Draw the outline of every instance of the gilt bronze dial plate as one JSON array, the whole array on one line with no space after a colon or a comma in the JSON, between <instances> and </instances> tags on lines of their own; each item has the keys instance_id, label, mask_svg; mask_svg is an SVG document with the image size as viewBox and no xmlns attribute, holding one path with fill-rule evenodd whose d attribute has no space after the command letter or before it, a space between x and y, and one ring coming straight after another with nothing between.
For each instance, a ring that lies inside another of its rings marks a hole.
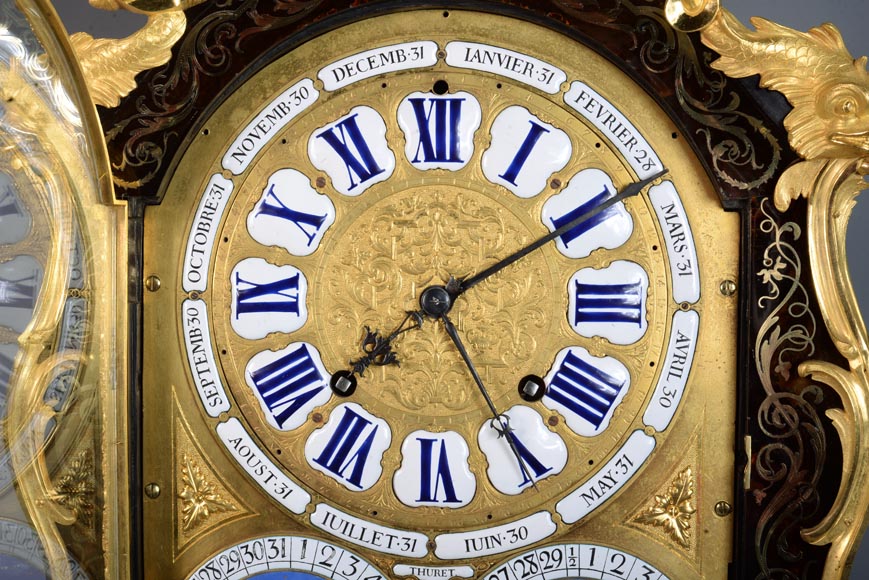
<instances>
[{"instance_id":1,"label":"gilt bronze dial plate","mask_svg":"<svg viewBox=\"0 0 869 580\"><path fill-rule=\"evenodd\" d=\"M731 496L732 449L717 442L732 426L735 367L735 336L735 297L719 291L722 280L737 278L737 216L726 213L685 140L654 100L631 79L593 51L557 33L515 19L459 10L419 11L367 19L323 34L274 61L227 95L188 148L160 206L146 213L145 271L161 280L160 290L146 295L145 318L157 321L145 335L146 433L161 440L146 450L145 469L169 491L145 506L148 521L173 521L173 558L157 557L158 544L148 543L150 573L182 576L239 538L287 532L346 547L394 577L407 567L470 566L475 576L529 547L567 557L581 545L546 551L552 542L604 543L670 577L723 577L732 523L714 514L714 502ZM556 239L465 291L461 282L563 225ZM442 319L420 304L421 293L436 286L455 298ZM643 179L633 195L574 225L573 221ZM519 396L529 376L547 388L543 398ZM339 370L354 381L351 394L335 387ZM674 485L681 490L671 500L655 499ZM698 545L700 530L718 541ZM679 556L662 556L660 546L673 547Z\"/></svg>"}]
</instances>

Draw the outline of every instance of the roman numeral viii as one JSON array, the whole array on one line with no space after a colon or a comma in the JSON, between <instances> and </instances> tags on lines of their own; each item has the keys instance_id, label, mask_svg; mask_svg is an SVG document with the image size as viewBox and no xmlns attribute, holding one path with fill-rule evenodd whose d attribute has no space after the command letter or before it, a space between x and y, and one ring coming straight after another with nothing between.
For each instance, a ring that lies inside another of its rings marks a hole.
<instances>
[{"instance_id":1,"label":"roman numeral viii","mask_svg":"<svg viewBox=\"0 0 869 580\"><path fill-rule=\"evenodd\" d=\"M330 394L325 378L328 374L322 366L314 348L306 343L294 343L276 356L270 350L253 357L247 367L247 381L257 396L271 424L281 430L291 430L300 426L304 421L308 413L316 406L328 401Z\"/></svg>"}]
</instances>

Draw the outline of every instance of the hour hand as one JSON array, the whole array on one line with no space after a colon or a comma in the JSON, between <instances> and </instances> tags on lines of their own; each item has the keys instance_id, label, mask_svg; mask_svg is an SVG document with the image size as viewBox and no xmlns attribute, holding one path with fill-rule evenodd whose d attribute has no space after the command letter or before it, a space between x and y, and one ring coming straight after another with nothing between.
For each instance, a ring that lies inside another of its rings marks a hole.
<instances>
[{"instance_id":1,"label":"hour hand","mask_svg":"<svg viewBox=\"0 0 869 580\"><path fill-rule=\"evenodd\" d=\"M393 344L399 335L422 326L423 316L422 311L409 311L403 321L389 335L384 337L377 331L373 331L366 325L365 334L360 345L364 356L350 361L351 369L338 371L333 374L330 380L330 386L335 394L346 397L354 393L358 382L355 375L363 376L365 371L372 366L386 366L391 365L400 366L397 354L393 349Z\"/></svg>"}]
</instances>

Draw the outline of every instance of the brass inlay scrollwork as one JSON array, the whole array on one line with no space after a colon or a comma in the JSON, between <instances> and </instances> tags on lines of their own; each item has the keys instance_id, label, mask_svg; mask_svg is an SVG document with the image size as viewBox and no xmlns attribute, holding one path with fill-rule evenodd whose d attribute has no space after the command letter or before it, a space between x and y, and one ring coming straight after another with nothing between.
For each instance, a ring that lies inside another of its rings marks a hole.
<instances>
[{"instance_id":1,"label":"brass inlay scrollwork","mask_svg":"<svg viewBox=\"0 0 869 580\"><path fill-rule=\"evenodd\" d=\"M778 569L773 562L771 550L786 554L788 542L799 532L798 525L812 516L817 509L819 497L818 485L824 468L827 444L825 430L816 407L824 398L818 386L810 385L795 393L776 386L792 382L794 365L815 354L815 338L817 323L810 307L810 295L802 280L804 274L802 261L795 245L804 234L796 222L778 223L769 206L769 200L763 199L760 208L764 218L760 223L760 231L773 237L762 258L764 267L756 274L767 291L758 300L758 307L771 309L759 330L755 342L755 366L766 395L757 412L758 427L770 441L756 450L753 474L759 486L755 485L752 494L755 503L764 507L755 536L756 559L766 574L780 573L789 578L788 572Z\"/></svg>"},{"instance_id":2,"label":"brass inlay scrollwork","mask_svg":"<svg viewBox=\"0 0 869 580\"><path fill-rule=\"evenodd\" d=\"M748 192L769 183L778 170L782 159L782 148L776 136L765 127L761 119L743 110L741 99L728 83L726 76L710 70L701 52L692 43L684 27L673 27L667 19L673 10L693 16L695 10L706 12L697 25L686 26L693 30L709 25L709 16L723 11L715 0L680 0L681 7L664 8L623 0L598 1L606 18L588 11L587 3L576 0L556 0L558 4L573 18L580 22L609 29L609 34L630 34L643 68L662 78L667 74L675 75L674 93L681 111L700 126L697 131L707 150L712 168L718 177L736 190ZM641 19L642 26L625 27L618 22L626 11Z\"/></svg>"},{"instance_id":3,"label":"brass inlay scrollwork","mask_svg":"<svg viewBox=\"0 0 869 580\"><path fill-rule=\"evenodd\" d=\"M794 221L779 225L768 211L768 200L761 200L761 211L764 217L760 224L760 230L772 236L774 241L764 250L763 257L764 268L757 273L761 283L767 287L766 294L757 299L760 308L773 308L761 327L756 338L756 365L758 374L766 392L771 395L775 393L774 374L786 380L790 379L794 359L811 357L815 351L814 341L816 322L809 305L809 294L802 282L802 263L798 252L793 244L802 237L802 229ZM780 321L786 316L794 321L789 327L783 328Z\"/></svg>"},{"instance_id":4,"label":"brass inlay scrollwork","mask_svg":"<svg viewBox=\"0 0 869 580\"><path fill-rule=\"evenodd\" d=\"M177 140L186 130L187 122L196 116L195 109L209 91L203 90L203 83L237 67L246 58L247 43L254 44L262 37L277 31L293 31L292 26L322 4L324 0L299 0L274 2L269 8L253 0L245 0L228 9L216 10L193 26L179 42L176 59L155 71L156 77L140 78L139 89L145 87L148 94L137 107L134 115L107 129L107 143L118 152L113 159L115 185L122 190L132 190L162 179L169 164L166 155L175 150ZM103 0L115 4L121 3L134 9L150 1L160 9L173 0ZM182 5L191 5L199 0L189 0Z\"/></svg>"},{"instance_id":5,"label":"brass inlay scrollwork","mask_svg":"<svg viewBox=\"0 0 869 580\"><path fill-rule=\"evenodd\" d=\"M869 81L866 57L854 60L845 47L841 36L833 25L826 24L802 33L761 18L751 19L757 30L751 31L745 27L729 12L723 10L715 23L703 32L704 42L723 56L711 65L733 77L745 77L760 74L761 85L783 93L794 107L784 120L792 147L807 161L843 159L869 161L869 105L865 97ZM787 192L780 189L776 197L776 207L783 212L789 206ZM810 189L792 192L806 195ZM804 164L797 164L804 170L808 169Z\"/></svg>"},{"instance_id":6,"label":"brass inlay scrollwork","mask_svg":"<svg viewBox=\"0 0 869 580\"><path fill-rule=\"evenodd\" d=\"M817 527L801 531L804 538L815 545L833 544L824 569L824 578L840 578L847 570L847 564L865 525L861 520L869 505L869 446L865 445L869 429L869 377L866 372L869 355L865 328L850 281L845 253L845 234L854 198L864 185L862 178L869 170L869 76L866 58L854 59L846 49L838 31L829 23L802 33L762 19L751 19L756 29L751 31L725 10L703 33L704 42L723 56L712 65L736 78L759 74L761 85L782 92L794 108L784 121L793 148L806 160L787 168L776 186L775 205L782 213L788 209L793 199L802 196L808 199L807 233L811 271L823 320L835 344L848 363L847 369L826 361L808 360L815 353L804 347L798 371L832 387L842 398L844 409L827 411L841 438L843 457L841 488L832 509ZM772 408L780 423L792 416L775 409L811 409L811 404ZM766 271L772 281L777 275L774 262ZM769 369L760 367L762 381ZM782 340L780 335L770 335L769 340ZM772 314L768 327L776 328ZM781 371L780 363L773 371Z\"/></svg>"}]
</instances>

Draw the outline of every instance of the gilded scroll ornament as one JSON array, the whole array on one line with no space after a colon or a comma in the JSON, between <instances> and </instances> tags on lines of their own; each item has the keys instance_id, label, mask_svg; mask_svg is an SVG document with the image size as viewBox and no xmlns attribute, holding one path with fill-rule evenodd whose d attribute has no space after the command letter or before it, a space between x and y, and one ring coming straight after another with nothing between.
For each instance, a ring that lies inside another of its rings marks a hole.
<instances>
[{"instance_id":1,"label":"gilded scroll ornament","mask_svg":"<svg viewBox=\"0 0 869 580\"><path fill-rule=\"evenodd\" d=\"M692 517L697 512L693 501L694 497L695 478L691 468L686 468L678 474L664 494L655 496L652 504L634 519L638 522L662 528L672 540L684 547L689 547L691 542L691 529Z\"/></svg>"},{"instance_id":2,"label":"gilded scroll ornament","mask_svg":"<svg viewBox=\"0 0 869 580\"><path fill-rule=\"evenodd\" d=\"M854 198L865 185L861 177L869 172L869 76L866 58L854 59L847 50L837 29L828 23L804 33L758 18L752 19L755 30L749 30L724 9L703 34L703 41L722 56L711 65L735 78L760 74L760 85L782 92L794 109L784 120L792 148L806 160L787 168L776 185L775 206L784 213L796 197L808 198L807 231L811 271L823 320L839 352L848 360L848 369L825 361L805 360L798 367L799 373L831 386L842 398L844 409L827 412L842 439L843 469L839 494L830 512L816 527L802 531L803 538L816 545L833 544L824 571L824 578L840 578L845 572L866 523L854 525L855 514L865 514L869 505L869 448L864 444L869 430L869 378L866 367L869 354L865 328L854 295L846 265L845 234Z\"/></svg>"},{"instance_id":3,"label":"gilded scroll ornament","mask_svg":"<svg viewBox=\"0 0 869 580\"><path fill-rule=\"evenodd\" d=\"M793 148L806 160L825 159L854 159L866 163L869 159L869 76L866 70L867 58L854 59L847 50L837 29L832 24L825 24L802 33L761 18L752 18L756 31L747 30L730 12L722 11L720 16L703 34L704 42L722 55L712 66L737 79L760 73L762 86L782 92L794 108L784 121ZM785 199L777 196L777 206L781 211L787 207Z\"/></svg>"},{"instance_id":4,"label":"gilded scroll ornament","mask_svg":"<svg viewBox=\"0 0 869 580\"><path fill-rule=\"evenodd\" d=\"M47 427L56 417L55 411L43 404L43 391L60 364L73 361L47 356L62 318L64 294L61 290L66 287L72 244L68 229L72 213L70 201L65 194L73 189L60 163L64 153L75 160L75 154L64 148L68 127L58 120L74 121L53 105L68 99L58 85L52 84L53 76L45 66L0 27L0 55L9 58L9 66L0 58L0 92L4 104L3 129L0 133L0 155L9 167L21 171L34 186L34 199L31 212L40 211L52 217L50 236L43 249L46 268L42 283L43 292L26 330L16 339L21 351L9 383L4 438L9 449L19 495L45 548L52 577L64 580L71 577L66 553L57 525L71 525L77 520L74 510L57 502L47 501L57 496L49 471L45 452Z\"/></svg>"},{"instance_id":5,"label":"gilded scroll ornament","mask_svg":"<svg viewBox=\"0 0 869 580\"><path fill-rule=\"evenodd\" d=\"M675 29L685 32L691 32L703 29L713 21L720 8L719 0L668 0L665 7L665 13L668 20Z\"/></svg>"},{"instance_id":6,"label":"gilded scroll ornament","mask_svg":"<svg viewBox=\"0 0 869 580\"><path fill-rule=\"evenodd\" d=\"M183 10L204 2L206 0L89 0L90 4L96 8L104 10L112 10L125 9L134 12L146 14L152 14L180 9Z\"/></svg>"},{"instance_id":7,"label":"gilded scroll ornament","mask_svg":"<svg viewBox=\"0 0 869 580\"><path fill-rule=\"evenodd\" d=\"M173 11L151 16L143 28L124 39L97 39L86 33L77 33L70 36L70 41L77 56L95 104L109 107L119 106L120 100L136 87L135 76L142 71L165 64L171 58L171 48L186 30L186 18L183 12Z\"/></svg>"},{"instance_id":8,"label":"gilded scroll ornament","mask_svg":"<svg viewBox=\"0 0 869 580\"><path fill-rule=\"evenodd\" d=\"M0 3L0 103L0 166L15 186L16 196L33 218L32 227L40 233L0 248L0 262L26 253L44 270L28 295L26 325L14 339L18 350L6 381L6 414L1 426L8 454L1 462L10 464L15 477L16 517L26 517L36 538L27 548L45 556L45 576L61 580L83 577L84 573L68 552L69 538L74 536L76 548L86 552L88 570L103 569L112 577L123 578L120 545L126 513L127 479L125 431L119 427L126 401L121 385L126 384L123 357L126 345L102 339L126 331L125 319L115 315L115 276L126 270L126 256L112 263L112 254L123 242L111 234L123 213L97 204L110 197L110 170L93 108L84 107L84 82L69 63L69 47L55 35L61 25L45 0ZM72 283L85 293L91 286L92 276L101 271L108 272L100 285L100 296L87 300L87 311L80 311L85 327L75 322L71 303L84 304L82 298L68 299ZM77 255L77 238L87 250ZM78 219L87 212L87 221Z\"/></svg>"}]
</instances>

